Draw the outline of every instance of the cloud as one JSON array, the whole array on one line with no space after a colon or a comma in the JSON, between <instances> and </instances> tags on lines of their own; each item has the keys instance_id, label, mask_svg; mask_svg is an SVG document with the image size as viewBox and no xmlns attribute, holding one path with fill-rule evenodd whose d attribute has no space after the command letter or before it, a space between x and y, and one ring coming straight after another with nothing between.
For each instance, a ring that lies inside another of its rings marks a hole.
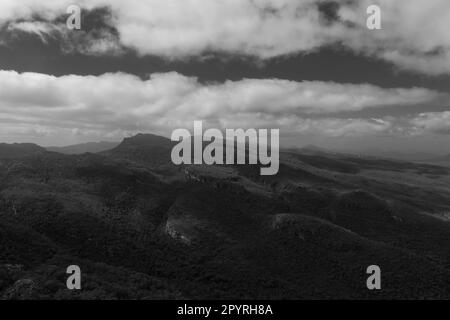
<instances>
[{"instance_id":1,"label":"cloud","mask_svg":"<svg viewBox=\"0 0 450 320\"><path fill-rule=\"evenodd\" d=\"M176 58L198 55L208 50L223 51L235 53L254 55L264 58L268 58L301 50L310 50L324 44L324 38L317 36L320 17L314 0L297 1L283 0L277 2L243 0L214 1L202 0L146 1L132 0L128 1L82 0L77 3L84 8L109 7L114 17L114 24L120 35L120 40L123 45L136 49L140 54L151 54ZM65 14L65 10L72 1L61 0L61 1L40 2L32 0L17 1L5 0L0 4L0 22L13 21L17 19L33 19L33 12L45 17L49 21Z\"/></svg>"},{"instance_id":2,"label":"cloud","mask_svg":"<svg viewBox=\"0 0 450 320\"><path fill-rule=\"evenodd\" d=\"M132 48L142 55L154 55L180 59L212 51L254 56L260 59L267 59L301 52L306 53L314 51L325 45L341 44L354 51L388 61L403 69L434 75L450 73L450 39L448 35L450 16L450 2L446 0L425 1L421 0L367 0L338 2L327 11L322 8L331 1L319 0L232 0L222 1L200 0L173 0L169 1L151 0L78 0L77 4L89 10L107 7L111 11L110 23L118 31L118 36L103 34L107 41L108 53L114 48L120 50L123 46ZM53 32L52 28L38 24L33 27L29 24L37 16L52 24L58 17L64 16L66 7L74 1L2 0L0 4L0 25L19 21L21 30L36 33L42 37L44 32ZM380 5L382 12L382 30L367 30L366 25L366 8L373 4ZM94 41L87 41L91 48L84 51L91 54L105 53L105 43L99 45ZM82 40L67 37L66 41ZM66 35L68 30L59 29ZM77 50L77 46L72 44L72 49Z\"/></svg>"},{"instance_id":3,"label":"cloud","mask_svg":"<svg viewBox=\"0 0 450 320\"><path fill-rule=\"evenodd\" d=\"M27 21L23 22L19 22L8 24L8 31L15 31L19 30L23 32L36 34L40 37L43 42L47 42L46 38L49 35L56 32L60 32L60 30L57 26L47 22L34 22Z\"/></svg>"},{"instance_id":4,"label":"cloud","mask_svg":"<svg viewBox=\"0 0 450 320\"><path fill-rule=\"evenodd\" d=\"M415 71L431 75L450 74L450 39L448 35L450 16L450 2L445 0L424 1L420 0L379 0L375 1L369 0L355 1L351 6L342 6L338 12L341 20L354 25L348 31L346 36L340 36L344 45L358 52L362 52L369 55L386 60L393 63L402 69ZM372 4L377 4L381 8L382 30L376 30L372 31L365 28L366 22L364 13L367 7Z\"/></svg>"},{"instance_id":5,"label":"cloud","mask_svg":"<svg viewBox=\"0 0 450 320\"><path fill-rule=\"evenodd\" d=\"M423 132L423 131L428 132L442 134L450 135L450 111L445 111L443 112L436 112L422 113L411 119L411 124L415 127L416 131Z\"/></svg>"},{"instance_id":6,"label":"cloud","mask_svg":"<svg viewBox=\"0 0 450 320\"><path fill-rule=\"evenodd\" d=\"M23 18L19 17L11 21L5 22L7 32L4 37L2 43L8 46L8 41L13 41L16 37L22 33L34 34L40 38L43 43L50 43L57 46L64 53L80 53L86 55L119 55L125 52L121 44L118 36L112 24L111 12L104 8L97 8L83 13L84 28L74 31L69 29L66 24L65 16L58 16L57 14L49 15L50 20L46 20L40 15L43 10L38 10L37 16L28 17ZM30 19L25 21L22 19ZM63 6L58 8L65 8Z\"/></svg>"},{"instance_id":7,"label":"cloud","mask_svg":"<svg viewBox=\"0 0 450 320\"><path fill-rule=\"evenodd\" d=\"M392 135L396 129L394 119L384 119L338 118L329 118L331 117L313 119L300 117L281 117L267 123L271 128L272 126L283 128L281 132L289 135L306 136L339 137L358 137L384 135Z\"/></svg>"},{"instance_id":8,"label":"cloud","mask_svg":"<svg viewBox=\"0 0 450 320\"><path fill-rule=\"evenodd\" d=\"M430 102L442 95L437 92L421 88L401 89L385 89L371 85L342 84L314 81L299 82L276 79L246 79L221 83L202 84L194 77L187 77L175 72L154 74L145 80L130 74L110 73L97 76L64 75L59 77L36 73L20 73L13 71L0 71L0 124L4 127L31 128L30 135L37 134L58 137L65 135L80 135L84 137L120 136L138 132L153 132L168 135L172 129L179 127L191 127L194 120L205 120L210 126L224 128L249 127L280 128L282 131L337 136L371 134L386 134L392 131L395 124L391 119L339 119L339 115L346 111L355 111L386 106L392 107Z\"/></svg>"}]
</instances>

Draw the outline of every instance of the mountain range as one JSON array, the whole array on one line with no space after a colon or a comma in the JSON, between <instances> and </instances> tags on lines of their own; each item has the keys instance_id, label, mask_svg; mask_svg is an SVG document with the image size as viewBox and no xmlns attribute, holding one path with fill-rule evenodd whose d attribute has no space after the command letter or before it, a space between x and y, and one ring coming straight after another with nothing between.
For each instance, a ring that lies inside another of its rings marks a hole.
<instances>
[{"instance_id":1,"label":"mountain range","mask_svg":"<svg viewBox=\"0 0 450 320\"><path fill-rule=\"evenodd\" d=\"M80 154L88 152L95 153L112 149L118 145L119 145L119 142L112 142L103 141L99 142L91 142L60 147L47 147L46 150L66 154Z\"/></svg>"},{"instance_id":2,"label":"mountain range","mask_svg":"<svg viewBox=\"0 0 450 320\"><path fill-rule=\"evenodd\" d=\"M326 299L450 299L450 252L448 248L450 237L450 168L431 164L359 156L310 148L280 151L280 170L276 176L260 176L257 165L174 165L170 160L171 140L150 134L141 134L125 139L115 147L95 153L65 154L30 144L0 145L0 297L7 299ZM83 290L66 290L66 267L74 264L80 266L83 276ZM382 290L368 290L366 286L368 265L379 265L382 271Z\"/></svg>"}]
</instances>

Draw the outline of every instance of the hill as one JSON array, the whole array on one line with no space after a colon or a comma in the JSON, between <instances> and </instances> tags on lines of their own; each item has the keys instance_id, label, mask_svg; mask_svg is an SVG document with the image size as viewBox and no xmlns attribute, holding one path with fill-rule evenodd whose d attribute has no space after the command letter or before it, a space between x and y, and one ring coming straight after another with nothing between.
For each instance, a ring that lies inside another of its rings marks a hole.
<instances>
[{"instance_id":1,"label":"hill","mask_svg":"<svg viewBox=\"0 0 450 320\"><path fill-rule=\"evenodd\" d=\"M142 134L126 139L113 149L96 154L68 155L46 152L18 159L3 159L0 165L0 294L3 298L73 299L80 298L155 299L159 298L218 299L244 298L267 299L381 298L388 299L450 298L450 253L447 247L450 237L450 168L392 160L368 159L350 155L322 152L317 154L288 151L280 152L280 172L274 176L259 176L259 167L246 165L209 166L203 165L175 166L170 163L171 140L153 135ZM65 269L68 264L79 264L84 273L82 293L65 290ZM368 291L365 284L367 266L373 264L381 266L383 291Z\"/></svg>"}]
</instances>

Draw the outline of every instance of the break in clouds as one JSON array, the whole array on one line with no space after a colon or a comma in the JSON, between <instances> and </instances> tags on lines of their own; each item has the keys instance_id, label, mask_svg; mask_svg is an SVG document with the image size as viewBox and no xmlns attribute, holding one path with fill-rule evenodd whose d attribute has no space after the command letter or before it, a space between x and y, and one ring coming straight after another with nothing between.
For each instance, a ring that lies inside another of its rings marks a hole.
<instances>
[{"instance_id":1,"label":"break in clouds","mask_svg":"<svg viewBox=\"0 0 450 320\"><path fill-rule=\"evenodd\" d=\"M84 76L70 75L57 77L39 73L18 73L14 71L0 71L0 98L1 136L21 136L25 141L36 136L55 136L78 135L85 138L118 138L138 132L157 132L169 136L172 129L182 127L190 128L194 120L203 119L208 126L224 128L238 127L275 127L285 134L312 134L332 137L375 134L390 135L413 135L428 132L444 132L450 125L450 112L424 113L413 116L371 118L357 117L345 118L336 116L344 112L358 113L370 109L429 103L442 98L444 94L431 90L418 88L404 89L400 88L386 89L366 84L342 84L329 82L311 81L299 82L275 79L248 79L219 83L203 84L193 77L187 77L174 72L151 75L148 79L143 80L136 76L122 73L112 73L99 76Z\"/></svg>"}]
</instances>

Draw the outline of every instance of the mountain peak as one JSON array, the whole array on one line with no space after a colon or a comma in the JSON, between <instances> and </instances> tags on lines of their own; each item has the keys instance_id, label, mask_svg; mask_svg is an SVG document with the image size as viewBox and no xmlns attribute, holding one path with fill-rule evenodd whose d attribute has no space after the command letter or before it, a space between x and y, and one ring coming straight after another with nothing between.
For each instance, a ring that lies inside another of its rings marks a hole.
<instances>
[{"instance_id":1,"label":"mountain peak","mask_svg":"<svg viewBox=\"0 0 450 320\"><path fill-rule=\"evenodd\" d=\"M39 154L46 152L44 148L32 143L16 143L10 144L4 143L0 143L0 158L19 158Z\"/></svg>"},{"instance_id":2,"label":"mountain peak","mask_svg":"<svg viewBox=\"0 0 450 320\"><path fill-rule=\"evenodd\" d=\"M146 134L140 133L135 136L124 138L122 142L115 148L107 152L115 157L143 161L155 164L162 164L170 162L170 157L172 145L172 141L170 139L160 136L152 134Z\"/></svg>"},{"instance_id":3,"label":"mountain peak","mask_svg":"<svg viewBox=\"0 0 450 320\"><path fill-rule=\"evenodd\" d=\"M149 134L139 133L135 135L130 137L124 138L122 142L119 146L124 145L131 145L152 146L164 146L169 144L170 142L171 141L167 138L160 136L152 134Z\"/></svg>"}]
</instances>

